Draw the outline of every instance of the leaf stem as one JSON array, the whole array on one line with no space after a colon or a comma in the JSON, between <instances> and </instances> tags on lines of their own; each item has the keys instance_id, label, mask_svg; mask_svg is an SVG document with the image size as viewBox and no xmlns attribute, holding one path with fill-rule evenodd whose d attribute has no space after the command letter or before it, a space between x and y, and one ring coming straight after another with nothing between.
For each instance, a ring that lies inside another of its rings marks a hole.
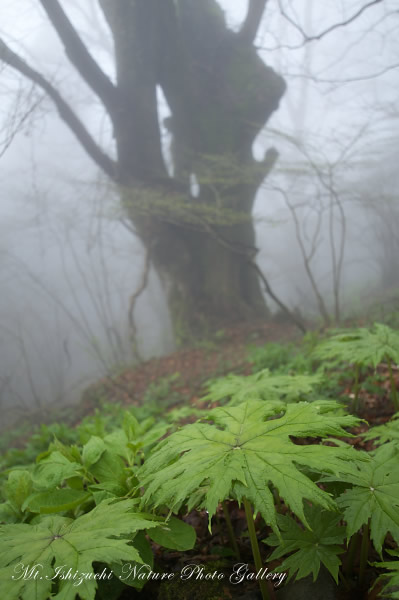
<instances>
[{"instance_id":1,"label":"leaf stem","mask_svg":"<svg viewBox=\"0 0 399 600\"><path fill-rule=\"evenodd\" d=\"M348 590L350 589L349 584L344 575L342 571L339 571L338 575L339 579L342 583L346 590Z\"/></svg>"},{"instance_id":2,"label":"leaf stem","mask_svg":"<svg viewBox=\"0 0 399 600\"><path fill-rule=\"evenodd\" d=\"M235 555L238 560L240 560L240 553L234 532L228 508L225 500L222 503L223 511L227 527L229 537L231 545L234 551Z\"/></svg>"},{"instance_id":3,"label":"leaf stem","mask_svg":"<svg viewBox=\"0 0 399 600\"><path fill-rule=\"evenodd\" d=\"M355 393L354 400L353 404L354 412L357 413L359 406L358 407L359 403L358 400L360 388L359 382L360 372L360 367L358 363L356 363L355 366L355 380L354 389Z\"/></svg>"},{"instance_id":4,"label":"leaf stem","mask_svg":"<svg viewBox=\"0 0 399 600\"><path fill-rule=\"evenodd\" d=\"M367 524L363 525L362 536L362 540L360 556L359 577L359 583L362 587L364 584L365 572L367 563L369 547L369 521Z\"/></svg>"},{"instance_id":5,"label":"leaf stem","mask_svg":"<svg viewBox=\"0 0 399 600\"><path fill-rule=\"evenodd\" d=\"M259 547L257 539L256 534L253 516L253 511L251 505L248 500L244 496L243 500L248 529L249 534L250 538L255 567L258 573L263 567ZM262 579L259 579L259 584L263 600L271 600L270 597L266 581Z\"/></svg>"},{"instance_id":6,"label":"leaf stem","mask_svg":"<svg viewBox=\"0 0 399 600\"><path fill-rule=\"evenodd\" d=\"M353 573L353 567L359 540L359 533L354 534L350 540L347 554L345 558L345 563L343 569L344 574L347 576L352 577Z\"/></svg>"},{"instance_id":7,"label":"leaf stem","mask_svg":"<svg viewBox=\"0 0 399 600\"><path fill-rule=\"evenodd\" d=\"M394 407L396 412L399 411L399 405L398 398L395 381L393 376L392 367L392 363L391 359L388 355L387 357L387 361L389 374L391 390L391 395Z\"/></svg>"}]
</instances>

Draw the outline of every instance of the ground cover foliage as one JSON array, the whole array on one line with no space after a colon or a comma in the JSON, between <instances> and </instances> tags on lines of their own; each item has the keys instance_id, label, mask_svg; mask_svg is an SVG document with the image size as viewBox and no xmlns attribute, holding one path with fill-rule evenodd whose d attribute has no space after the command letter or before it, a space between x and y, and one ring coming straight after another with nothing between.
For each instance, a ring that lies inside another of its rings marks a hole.
<instances>
[{"instance_id":1,"label":"ground cover foliage","mask_svg":"<svg viewBox=\"0 0 399 600\"><path fill-rule=\"evenodd\" d=\"M60 422L41 426L19 449L5 448L1 456L0 551L0 594L12 600L74 600L141 598L243 598L245 594L264 598L281 598L285 587L305 578L314 586L326 572L336 598L399 598L399 437L396 387L398 383L399 331L379 324L305 336L301 343L269 344L247 348L248 369L207 380L201 395L182 405L174 388L180 375L165 377L148 388L143 404L135 406L101 400L96 411L72 428Z\"/></svg>"}]
</instances>

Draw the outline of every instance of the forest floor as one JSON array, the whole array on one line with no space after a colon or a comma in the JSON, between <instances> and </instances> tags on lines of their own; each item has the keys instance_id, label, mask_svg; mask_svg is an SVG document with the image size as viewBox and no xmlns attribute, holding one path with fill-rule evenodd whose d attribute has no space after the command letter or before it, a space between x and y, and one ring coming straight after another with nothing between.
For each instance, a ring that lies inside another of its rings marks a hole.
<instances>
[{"instance_id":1,"label":"forest floor","mask_svg":"<svg viewBox=\"0 0 399 600\"><path fill-rule=\"evenodd\" d=\"M83 396L81 407L84 415L94 412L99 401L116 402L126 405L141 405L147 401L164 402L166 411L183 404L203 408L205 404L201 399L206 393L206 382L229 373L251 374L254 368L247 349L273 342L282 343L300 341L303 335L293 326L285 323L273 322L236 326L218 333L213 340L202 343L196 347L183 349L164 357L149 360L135 367L123 370L117 375L103 379L87 389ZM223 511L219 508L210 537L208 529L208 518L205 512L193 511L184 517L185 521L195 527L197 536L196 552L172 552L153 545L153 551L157 562L164 572L180 571L190 564L202 564L206 573L221 572L226 562L237 561L234 557L226 555L225 522ZM187 599L194 600L201 598L245 600L256 600L260 598L257 581L248 582L243 586L235 586L228 583L225 577L223 586L212 580L195 580L195 585L180 586L176 589L166 584L153 583L147 584L142 592L130 592L129 598L151 599ZM361 390L361 409L358 414L365 421L351 431L356 436L345 440L358 448L370 451L374 444L370 441L366 441L360 436L372 425L377 425L388 421L394 412L390 399L388 379L385 366L381 365L375 372L368 374L376 377L376 383ZM310 577L297 582L285 583L278 587L268 583L270 598L278 600L309 598L316 599L347 600L362 592L355 588L338 589L327 572L323 570L315 583ZM250 564L252 559L249 541L245 535L246 525L244 510L234 502L229 502L229 509L235 536L239 540L240 563ZM353 397L353 379L343 382L342 394L349 398ZM365 592L361 597L370 600L378 597L378 587L371 592ZM399 372L395 372L396 382L399 386ZM267 563L271 571L277 563ZM309 438L298 443L313 443ZM382 383L378 382L379 375Z\"/></svg>"},{"instance_id":2,"label":"forest floor","mask_svg":"<svg viewBox=\"0 0 399 600\"><path fill-rule=\"evenodd\" d=\"M77 425L87 416L106 410L107 403L129 406L144 406L151 402L163 407L165 412L179 406L210 407L203 399L207 391L206 382L229 373L248 375L255 372L249 349L271 343L300 342L303 336L295 326L277 321L266 323L262 322L235 326L216 333L213 339L198 344L194 347L182 349L164 357L151 359L102 379L86 389L79 404L69 408L65 422L72 426ZM152 542L152 549L159 570L163 572L180 572L189 565L203 565L205 579L192 579L192 584L180 585L178 589L165 582L149 582L140 593L130 587L128 594L120 596L120 600L184 600L188 598L192 600L259 600L258 581L246 581L244 585L233 585L228 581L232 566L239 560L233 555L226 534L226 522L222 507L219 507L210 533L208 529L208 516L205 511L193 511L182 518L196 529L197 543L193 551L183 552L169 551ZM345 439L359 449L372 450L372 441L365 441L361 436L370 426L387 422L394 412L390 397L387 365L381 364L377 370L364 371L359 416L366 421L351 431L355 437ZM378 597L378 587L367 593L352 587L338 589L328 572L322 572L315 583L309 577L294 583L285 581L279 586L268 585L271 600L301 599L302 598L344 600L355 597L373 600ZM240 557L239 563L252 564L251 546L246 531L245 511L235 502L227 502L235 537L238 541ZM339 380L340 395L353 399L354 382L352 373ZM261 545L262 559L271 572L278 562L267 562L266 546ZM259 530L259 539L265 538L268 532L257 518L256 525ZM215 572L224 574L223 584L206 576ZM399 370L395 368L393 377L399 388ZM295 443L314 443L318 441L306 438ZM23 436L17 443L12 445L23 447ZM378 556L371 555L372 560L378 560ZM370 568L370 579L375 576ZM51 423L51 414L45 419Z\"/></svg>"},{"instance_id":3,"label":"forest floor","mask_svg":"<svg viewBox=\"0 0 399 600\"><path fill-rule=\"evenodd\" d=\"M86 388L74 417L77 424L84 416L92 414L101 402L119 403L123 405L141 405L147 401L164 403L166 411L182 405L191 405L202 409L205 403L201 399L206 393L206 383L214 378L220 377L229 373L248 375L253 372L253 364L250 359L249 349L271 343L301 342L303 335L295 326L288 323L262 321L243 324L218 332L213 339L202 342L196 346L182 349L163 357L150 359L132 367L123 369L117 374L103 378ZM359 415L372 426L386 422L393 415L393 407L389 399L389 378L387 374L387 366L383 364L374 372L378 381L378 375L384 383L375 382L374 386L360 390L361 405ZM348 380L343 390L343 395L350 397L354 381ZM399 369L394 369L394 376L399 386ZM361 432L369 428L365 425L360 427Z\"/></svg>"},{"instance_id":4,"label":"forest floor","mask_svg":"<svg viewBox=\"0 0 399 600\"><path fill-rule=\"evenodd\" d=\"M87 388L83 395L78 416L91 413L98 405L99 398L104 401L119 402L125 404L141 405L152 394L162 396L168 408L184 403L195 405L199 403L199 397L205 393L204 385L208 380L230 373L248 374L252 372L252 365L248 356L248 347L253 346L260 346L270 342L282 342L300 340L302 335L295 326L286 323L261 321L248 323L217 332L213 339L201 342L197 346L182 349L161 358L153 358L133 367L123 370L117 375L106 377Z\"/></svg>"}]
</instances>

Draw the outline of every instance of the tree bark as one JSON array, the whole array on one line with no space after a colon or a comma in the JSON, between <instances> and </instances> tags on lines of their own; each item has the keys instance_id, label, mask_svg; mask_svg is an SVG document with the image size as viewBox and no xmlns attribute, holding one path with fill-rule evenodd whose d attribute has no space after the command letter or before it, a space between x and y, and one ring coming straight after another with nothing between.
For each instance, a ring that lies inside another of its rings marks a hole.
<instances>
[{"instance_id":1,"label":"tree bark","mask_svg":"<svg viewBox=\"0 0 399 600\"><path fill-rule=\"evenodd\" d=\"M115 131L121 180L125 186L124 200L127 212L146 246L151 246L151 257L166 291L176 340L184 342L223 327L230 322L269 316L256 273L248 265L248 258L256 255L252 207L259 186L275 162L276 152L268 152L264 162L260 164L253 160L252 147L254 139L278 105L285 88L284 81L259 58L247 35L236 34L226 28L223 14L215 0L135 0L99 0L114 37L118 79L117 86L122 98L120 120ZM171 110L168 127L172 135L173 178L169 176L163 161L157 112L156 85L161 86ZM190 192L190 178L194 175L199 185L199 194L195 198ZM137 181L144 183L144 188L137 188Z\"/></svg>"}]
</instances>

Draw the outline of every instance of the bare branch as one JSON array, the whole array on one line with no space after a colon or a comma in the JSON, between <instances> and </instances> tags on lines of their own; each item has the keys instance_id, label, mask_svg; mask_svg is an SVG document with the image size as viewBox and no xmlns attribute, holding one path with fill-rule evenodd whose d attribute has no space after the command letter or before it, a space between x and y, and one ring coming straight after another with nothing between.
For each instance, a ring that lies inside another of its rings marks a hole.
<instances>
[{"instance_id":1,"label":"bare branch","mask_svg":"<svg viewBox=\"0 0 399 600\"><path fill-rule=\"evenodd\" d=\"M11 118L11 122L10 126L6 132L4 140L0 145L0 159L4 155L13 142L15 137L23 128L25 124L29 119L43 100L44 95L36 99L28 109L20 116L17 114L18 110L18 99L17 102L17 107L14 114Z\"/></svg>"},{"instance_id":2,"label":"bare branch","mask_svg":"<svg viewBox=\"0 0 399 600\"><path fill-rule=\"evenodd\" d=\"M306 273L309 280L318 304L319 311L326 325L330 324L330 318L323 298L320 292L310 264L316 248L315 243L315 236L310 253L307 252L302 237L299 219L295 208L290 201L287 193L282 189L278 187L273 188L282 195L288 208L290 211L293 218L295 229L296 237L301 253ZM317 224L316 235L320 227L320 218Z\"/></svg>"},{"instance_id":3,"label":"bare branch","mask_svg":"<svg viewBox=\"0 0 399 600\"><path fill-rule=\"evenodd\" d=\"M101 169L109 176L116 181L117 177L117 170L114 161L107 155L103 151L97 144L76 114L62 97L56 88L38 72L29 66L26 62L10 49L4 41L0 38L0 59L43 89L54 102L61 118L69 127L88 154Z\"/></svg>"},{"instance_id":4,"label":"bare branch","mask_svg":"<svg viewBox=\"0 0 399 600\"><path fill-rule=\"evenodd\" d=\"M238 34L241 40L247 43L253 43L256 37L257 32L263 15L266 4L268 0L249 0L247 14L244 22Z\"/></svg>"},{"instance_id":5,"label":"bare branch","mask_svg":"<svg viewBox=\"0 0 399 600\"><path fill-rule=\"evenodd\" d=\"M330 33L337 29L342 28L350 24L362 15L368 9L384 1L385 0L372 0L366 3L347 19L334 24L314 35L308 35L303 29L285 10L282 4L281 0L278 0L279 8L282 16L300 33L303 38L301 45L297 46L300 47L304 44L321 39ZM297 47L291 47L292 49Z\"/></svg>"},{"instance_id":6,"label":"bare branch","mask_svg":"<svg viewBox=\"0 0 399 600\"><path fill-rule=\"evenodd\" d=\"M68 58L89 86L100 98L112 119L113 115L117 111L119 94L116 87L98 65L91 55L58 1L59 0L40 0L42 5L64 46Z\"/></svg>"},{"instance_id":7,"label":"bare branch","mask_svg":"<svg viewBox=\"0 0 399 600\"><path fill-rule=\"evenodd\" d=\"M329 79L306 73L294 72L287 72L283 75L288 79L297 79L308 80L318 84L330 84L331 86L330 91L341 85L345 85L368 80L376 79L393 70L399 69L399 61L371 73L352 77ZM267 48L257 48L265 50Z\"/></svg>"}]
</instances>

